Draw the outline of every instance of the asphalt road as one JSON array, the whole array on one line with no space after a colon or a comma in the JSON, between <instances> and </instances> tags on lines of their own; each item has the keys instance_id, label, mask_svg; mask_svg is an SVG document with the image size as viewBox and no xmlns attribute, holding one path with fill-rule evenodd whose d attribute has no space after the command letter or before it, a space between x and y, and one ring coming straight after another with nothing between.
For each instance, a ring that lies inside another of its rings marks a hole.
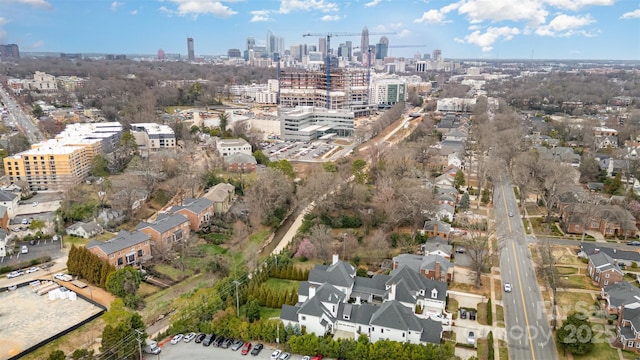
<instances>
[{"instance_id":1,"label":"asphalt road","mask_svg":"<svg viewBox=\"0 0 640 360\"><path fill-rule=\"evenodd\" d=\"M534 359L555 360L557 355L544 305L536 279L535 270L528 247L528 243L524 229L518 213L517 203L510 183L506 181L502 183L497 183L494 188L494 202L496 222L496 234L502 247L500 260L502 283L511 283L513 291L509 293L504 293L503 298L507 331L507 336L510 358L519 360ZM510 211L514 216L509 216Z\"/></svg>"},{"instance_id":2,"label":"asphalt road","mask_svg":"<svg viewBox=\"0 0 640 360\"><path fill-rule=\"evenodd\" d=\"M43 137L38 128L28 115L23 112L20 106L11 95L8 94L4 89L0 89L0 95L9 112L9 119L22 130L32 144L38 142L43 139Z\"/></svg>"}]
</instances>

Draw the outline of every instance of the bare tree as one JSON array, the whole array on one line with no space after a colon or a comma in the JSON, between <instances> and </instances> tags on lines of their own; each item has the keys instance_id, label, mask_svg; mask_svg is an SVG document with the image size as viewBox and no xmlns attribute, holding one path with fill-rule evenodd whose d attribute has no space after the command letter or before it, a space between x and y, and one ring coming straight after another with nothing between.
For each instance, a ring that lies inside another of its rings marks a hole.
<instances>
[{"instance_id":1,"label":"bare tree","mask_svg":"<svg viewBox=\"0 0 640 360\"><path fill-rule=\"evenodd\" d=\"M492 248L490 241L495 235L495 228L486 223L470 223L468 227L468 234L462 243L465 247L471 263L471 269L473 273L474 286L478 289L481 285L481 275L489 270L496 254L498 254L502 246L499 240L497 248Z\"/></svg>"},{"instance_id":2,"label":"bare tree","mask_svg":"<svg viewBox=\"0 0 640 360\"><path fill-rule=\"evenodd\" d=\"M368 240L368 249L371 250L367 253L374 258L380 260L386 259L389 254L390 245L385 232L381 229L377 229Z\"/></svg>"},{"instance_id":3,"label":"bare tree","mask_svg":"<svg viewBox=\"0 0 640 360\"><path fill-rule=\"evenodd\" d=\"M245 193L245 198L251 214L252 225L258 225L255 221L263 221L274 214L274 210L283 209L288 210L288 205L292 200L294 187L291 179L278 169L268 168L250 182Z\"/></svg>"},{"instance_id":4,"label":"bare tree","mask_svg":"<svg viewBox=\"0 0 640 360\"><path fill-rule=\"evenodd\" d=\"M317 224L319 225L314 225L311 229L309 238L316 250L316 254L321 260L326 261L330 258L333 253L333 244L334 238L330 228L322 224Z\"/></svg>"},{"instance_id":5,"label":"bare tree","mask_svg":"<svg viewBox=\"0 0 640 360\"><path fill-rule=\"evenodd\" d=\"M122 175L117 178L112 180L112 184L113 192L110 201L116 209L120 211L129 219L133 217L135 204L140 200L142 194L145 192L144 187L137 176L131 175Z\"/></svg>"},{"instance_id":6,"label":"bare tree","mask_svg":"<svg viewBox=\"0 0 640 360\"><path fill-rule=\"evenodd\" d=\"M550 242L546 241L538 246L539 251L537 271L539 277L543 279L545 286L552 290L552 330L555 330L557 319L557 297L556 295L558 283L558 273L556 263L558 260L553 252L553 248Z\"/></svg>"}]
</instances>

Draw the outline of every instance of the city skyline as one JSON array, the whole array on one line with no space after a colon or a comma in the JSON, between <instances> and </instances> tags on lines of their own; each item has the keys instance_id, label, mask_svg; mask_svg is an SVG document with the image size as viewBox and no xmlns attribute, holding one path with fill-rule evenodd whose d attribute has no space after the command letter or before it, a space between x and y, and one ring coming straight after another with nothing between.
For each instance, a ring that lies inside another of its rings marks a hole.
<instances>
[{"instance_id":1,"label":"city skyline","mask_svg":"<svg viewBox=\"0 0 640 360\"><path fill-rule=\"evenodd\" d=\"M246 49L247 37L254 37L257 46L283 47L275 42L267 44L268 31L283 40L285 50L298 43L319 46L318 38L301 36L306 33L353 32L358 36L340 38L330 43L335 53L342 42L360 43L362 30L366 27L370 33L395 33L387 36L389 43L388 55L411 57L417 52L424 54L440 48L445 58L511 59L595 59L640 60L640 8L637 1L612 0L481 0L438 1L410 0L358 0L346 3L326 0L295 0L261 1L214 0L114 1L98 0L81 3L69 0L0 0L0 43L17 43L21 52L156 54L159 48L166 52L187 55L186 38L193 38L195 56L224 55L230 49ZM382 36L369 35L369 44L375 46ZM416 48L393 48L394 45L426 44Z\"/></svg>"}]
</instances>

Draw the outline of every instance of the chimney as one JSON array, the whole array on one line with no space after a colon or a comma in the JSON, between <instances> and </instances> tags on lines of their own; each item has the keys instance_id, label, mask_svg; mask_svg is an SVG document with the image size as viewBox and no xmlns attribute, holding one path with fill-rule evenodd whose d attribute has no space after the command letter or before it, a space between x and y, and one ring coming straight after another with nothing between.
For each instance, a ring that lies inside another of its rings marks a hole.
<instances>
[{"instance_id":1,"label":"chimney","mask_svg":"<svg viewBox=\"0 0 640 360\"><path fill-rule=\"evenodd\" d=\"M391 288L389 292L389 300L395 300L396 292L396 282L392 283Z\"/></svg>"},{"instance_id":2,"label":"chimney","mask_svg":"<svg viewBox=\"0 0 640 360\"><path fill-rule=\"evenodd\" d=\"M355 304L357 305L361 305L361 298L359 294L358 296L356 296Z\"/></svg>"},{"instance_id":3,"label":"chimney","mask_svg":"<svg viewBox=\"0 0 640 360\"><path fill-rule=\"evenodd\" d=\"M435 280L439 280L441 277L440 271L441 272L440 266L440 262L438 261L436 261L435 266Z\"/></svg>"},{"instance_id":4,"label":"chimney","mask_svg":"<svg viewBox=\"0 0 640 360\"><path fill-rule=\"evenodd\" d=\"M316 290L315 285L311 284L309 287L309 294L308 299L310 299L314 297L315 296L315 292Z\"/></svg>"},{"instance_id":5,"label":"chimney","mask_svg":"<svg viewBox=\"0 0 640 360\"><path fill-rule=\"evenodd\" d=\"M337 254L333 254L332 259L332 265L335 265L339 260L339 255Z\"/></svg>"}]
</instances>

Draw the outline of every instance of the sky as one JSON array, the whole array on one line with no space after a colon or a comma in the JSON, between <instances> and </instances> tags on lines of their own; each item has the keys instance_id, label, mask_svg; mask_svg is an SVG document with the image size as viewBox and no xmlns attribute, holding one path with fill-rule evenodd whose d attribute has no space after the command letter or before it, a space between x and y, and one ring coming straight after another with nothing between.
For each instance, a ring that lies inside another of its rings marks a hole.
<instances>
[{"instance_id":1,"label":"sky","mask_svg":"<svg viewBox=\"0 0 640 360\"><path fill-rule=\"evenodd\" d=\"M167 53L187 54L187 37L193 37L196 56L226 54L229 48L245 49L247 36L255 37L257 45L265 45L267 31L284 38L286 49L295 44L318 44L317 36L303 37L306 33L323 34L334 32L360 34L364 27L369 28L371 45L378 42L382 34L388 33L390 56L412 56L417 52L424 54L440 48L443 58L506 59L595 59L640 60L640 0L634 0L310 0L0 0L0 43L17 43L22 52L43 52L138 54L155 54L161 48ZM331 37L331 48L336 49L340 42L352 41L355 46L360 44L360 35Z\"/></svg>"}]
</instances>

